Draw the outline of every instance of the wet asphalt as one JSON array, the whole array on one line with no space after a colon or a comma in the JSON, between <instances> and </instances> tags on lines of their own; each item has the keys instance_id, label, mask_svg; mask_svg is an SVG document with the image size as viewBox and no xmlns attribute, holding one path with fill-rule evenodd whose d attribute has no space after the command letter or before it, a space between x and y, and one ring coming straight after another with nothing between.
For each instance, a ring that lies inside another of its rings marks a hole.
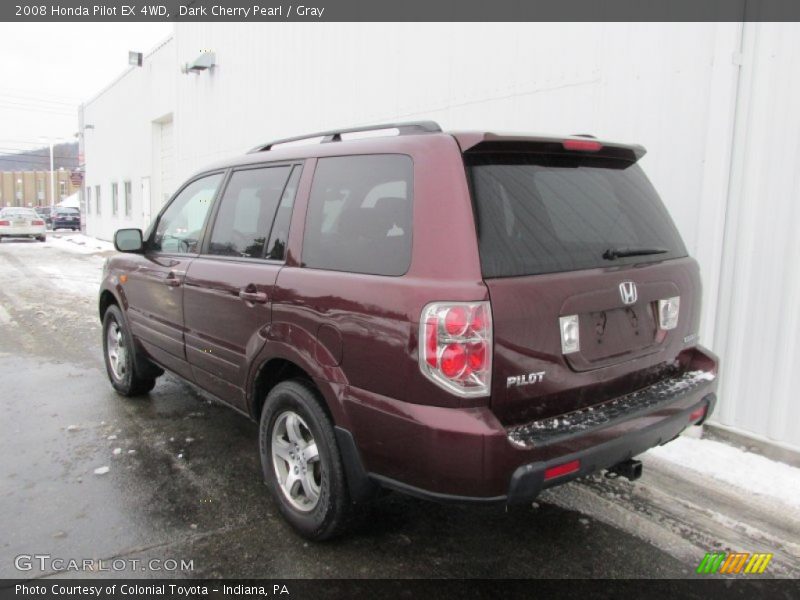
<instances>
[{"instance_id":1,"label":"wet asphalt","mask_svg":"<svg viewBox=\"0 0 800 600\"><path fill-rule=\"evenodd\" d=\"M18 555L43 554L66 559L171 559L191 561L191 570L103 572L103 576L147 577L398 578L692 577L696 565L677 559L631 533L543 500L535 507L507 513L503 509L439 505L392 493L362 510L351 535L320 545L302 540L282 521L262 482L257 451L257 425L169 374L163 376L148 397L127 400L114 393L105 375L94 291L100 278L102 255L73 253L54 243L0 242L0 564L0 577L48 577L60 574L51 568L17 571L14 562ZM90 573L66 572L60 576L94 576ZM93 473L108 466L107 474Z\"/></svg>"}]
</instances>

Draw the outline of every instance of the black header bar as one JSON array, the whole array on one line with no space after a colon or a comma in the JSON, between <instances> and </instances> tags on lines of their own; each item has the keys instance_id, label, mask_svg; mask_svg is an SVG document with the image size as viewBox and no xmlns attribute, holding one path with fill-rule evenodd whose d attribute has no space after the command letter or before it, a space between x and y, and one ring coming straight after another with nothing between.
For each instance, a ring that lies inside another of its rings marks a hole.
<instances>
[{"instance_id":1,"label":"black header bar","mask_svg":"<svg viewBox=\"0 0 800 600\"><path fill-rule=\"evenodd\" d=\"M143 22L166 21L225 22L498 22L510 21L598 22L609 21L640 22L689 22L800 21L800 2L796 0L451 0L310 0L306 3L284 2L273 0L128 0L3 0L0 4L0 21L17 22Z\"/></svg>"}]
</instances>

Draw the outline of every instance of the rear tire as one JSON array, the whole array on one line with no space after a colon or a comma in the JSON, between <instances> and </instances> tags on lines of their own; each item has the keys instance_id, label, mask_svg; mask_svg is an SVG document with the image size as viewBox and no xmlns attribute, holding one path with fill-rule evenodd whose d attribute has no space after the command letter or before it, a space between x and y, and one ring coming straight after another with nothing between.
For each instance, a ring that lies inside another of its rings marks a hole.
<instances>
[{"instance_id":1,"label":"rear tire","mask_svg":"<svg viewBox=\"0 0 800 600\"><path fill-rule=\"evenodd\" d=\"M148 377L138 373L135 365L134 356L135 349L126 323L118 306L112 304L105 312L103 320L103 347L106 370L112 385L117 392L125 397L144 395L151 391L155 385L156 381L155 377Z\"/></svg>"},{"instance_id":2,"label":"rear tire","mask_svg":"<svg viewBox=\"0 0 800 600\"><path fill-rule=\"evenodd\" d=\"M272 389L265 401L260 420L259 446L263 474L270 493L278 505L282 515L300 535L310 540L319 541L330 539L342 533L348 525L352 507L344 471L331 420L322 407L322 399L310 383L300 379L281 382Z\"/></svg>"},{"instance_id":3,"label":"rear tire","mask_svg":"<svg viewBox=\"0 0 800 600\"><path fill-rule=\"evenodd\" d=\"M40 235L42 236L37 236L37 238L36 239L41 242L46 242L46 235Z\"/></svg>"}]
</instances>

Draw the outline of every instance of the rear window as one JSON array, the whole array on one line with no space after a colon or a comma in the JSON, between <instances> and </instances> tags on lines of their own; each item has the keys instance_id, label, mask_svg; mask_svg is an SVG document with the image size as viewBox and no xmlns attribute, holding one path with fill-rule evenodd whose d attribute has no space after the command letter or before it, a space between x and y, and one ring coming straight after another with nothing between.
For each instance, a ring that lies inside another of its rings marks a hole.
<instances>
[{"instance_id":1,"label":"rear window","mask_svg":"<svg viewBox=\"0 0 800 600\"><path fill-rule=\"evenodd\" d=\"M14 216L33 217L37 216L34 210L29 208L7 208L0 211L0 216Z\"/></svg>"},{"instance_id":2,"label":"rear window","mask_svg":"<svg viewBox=\"0 0 800 600\"><path fill-rule=\"evenodd\" d=\"M685 256L687 252L678 232L655 190L639 166L628 161L590 156L549 155L530 153L476 153L465 155L475 206L481 264L484 278L507 277L586 269L663 260ZM609 250L656 249L667 251L656 254L619 257L611 261L603 257Z\"/></svg>"},{"instance_id":3,"label":"rear window","mask_svg":"<svg viewBox=\"0 0 800 600\"><path fill-rule=\"evenodd\" d=\"M56 210L56 214L69 215L79 214L79 209L66 207L67 208L60 208Z\"/></svg>"}]
</instances>

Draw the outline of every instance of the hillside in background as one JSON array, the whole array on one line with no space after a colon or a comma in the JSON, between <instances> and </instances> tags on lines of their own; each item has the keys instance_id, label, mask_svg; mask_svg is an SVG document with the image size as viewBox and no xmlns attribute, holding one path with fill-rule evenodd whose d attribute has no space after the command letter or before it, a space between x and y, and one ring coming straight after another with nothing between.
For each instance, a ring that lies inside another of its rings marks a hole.
<instances>
[{"instance_id":1,"label":"hillside in background","mask_svg":"<svg viewBox=\"0 0 800 600\"><path fill-rule=\"evenodd\" d=\"M50 167L49 147L44 147L40 149L12 154L0 154L0 171L47 171ZM78 165L78 142L56 144L53 149L54 159L54 168L57 170L63 167L66 170L75 170Z\"/></svg>"}]
</instances>

